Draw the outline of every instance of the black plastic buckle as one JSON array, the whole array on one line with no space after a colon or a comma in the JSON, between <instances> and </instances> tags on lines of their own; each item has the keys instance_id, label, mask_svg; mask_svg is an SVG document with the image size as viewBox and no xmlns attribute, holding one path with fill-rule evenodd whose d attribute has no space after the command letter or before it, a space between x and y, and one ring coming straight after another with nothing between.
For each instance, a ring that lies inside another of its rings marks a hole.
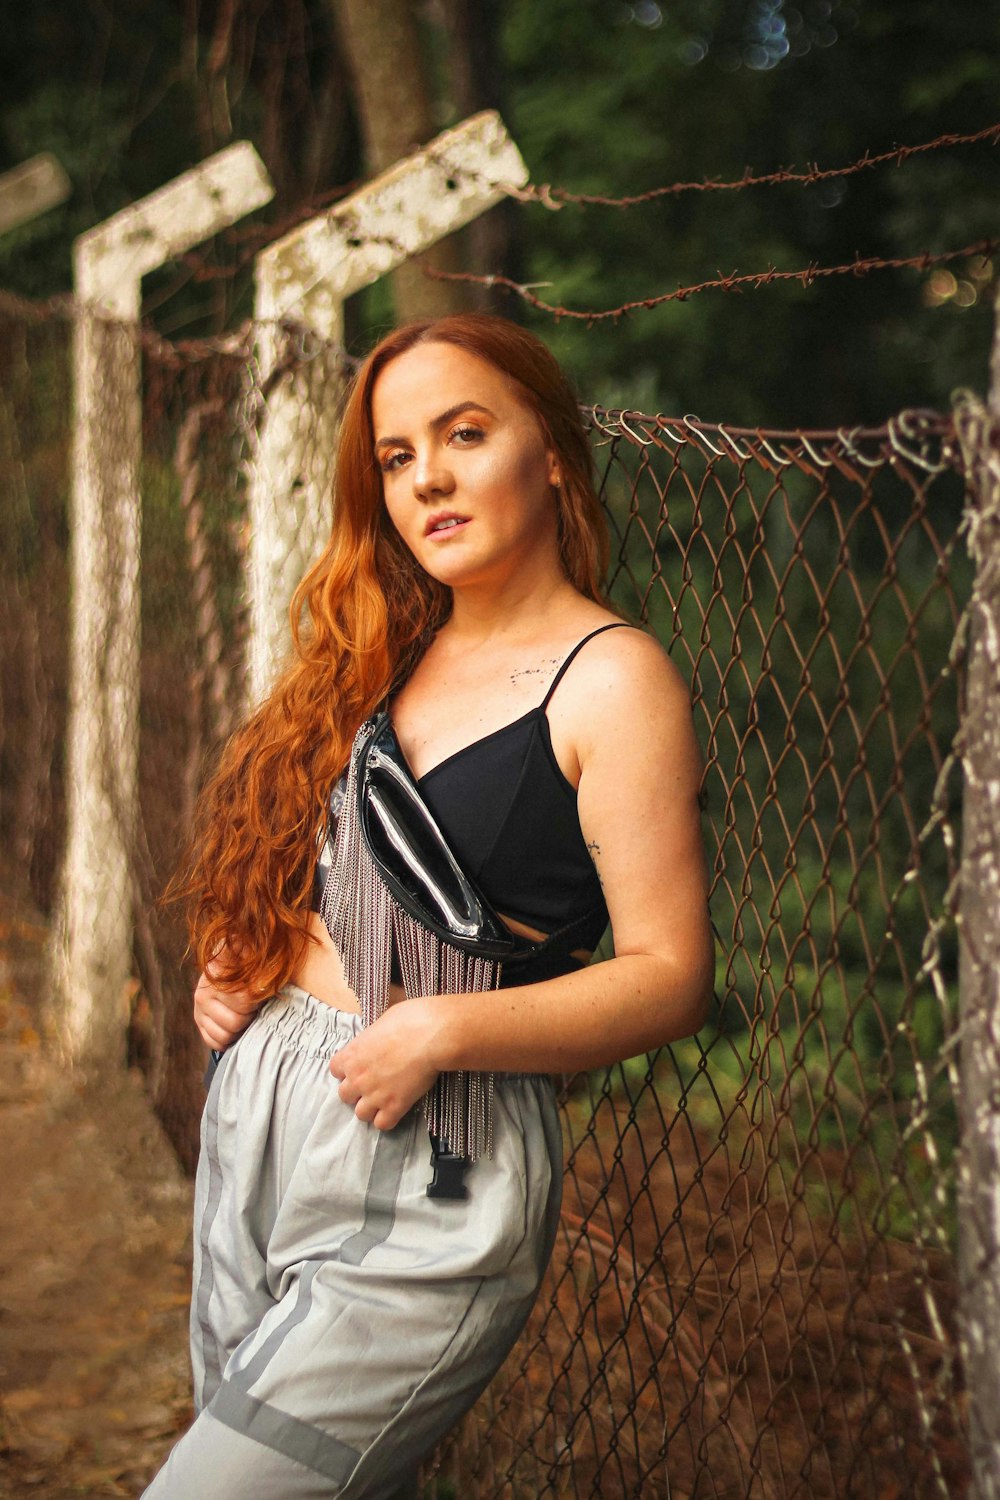
<instances>
[{"instance_id":1,"label":"black plastic buckle","mask_svg":"<svg viewBox=\"0 0 1000 1500\"><path fill-rule=\"evenodd\" d=\"M445 1140L430 1134L433 1175L425 1190L428 1197L442 1199L463 1200L468 1198L468 1189L464 1181L464 1174L471 1165L470 1159L453 1153Z\"/></svg>"}]
</instances>

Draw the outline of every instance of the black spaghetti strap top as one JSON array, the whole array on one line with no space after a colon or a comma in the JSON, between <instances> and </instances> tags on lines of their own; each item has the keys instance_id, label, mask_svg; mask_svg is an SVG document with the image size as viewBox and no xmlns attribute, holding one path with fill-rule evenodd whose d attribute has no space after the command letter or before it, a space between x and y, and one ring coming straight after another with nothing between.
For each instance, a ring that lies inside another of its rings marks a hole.
<instances>
[{"instance_id":1,"label":"black spaghetti strap top","mask_svg":"<svg viewBox=\"0 0 1000 1500\"><path fill-rule=\"evenodd\" d=\"M594 950L607 926L608 914L601 885L580 828L576 791L563 774L553 752L546 710L550 700L577 654L590 640L610 629L627 628L624 621L601 626L578 642L557 671L542 702L521 717L457 751L415 781L421 794L461 865L497 911L549 936L541 951L529 961L509 966L501 982L514 985L551 977L581 966L572 950ZM318 909L329 861L320 858L313 906Z\"/></svg>"}]
</instances>

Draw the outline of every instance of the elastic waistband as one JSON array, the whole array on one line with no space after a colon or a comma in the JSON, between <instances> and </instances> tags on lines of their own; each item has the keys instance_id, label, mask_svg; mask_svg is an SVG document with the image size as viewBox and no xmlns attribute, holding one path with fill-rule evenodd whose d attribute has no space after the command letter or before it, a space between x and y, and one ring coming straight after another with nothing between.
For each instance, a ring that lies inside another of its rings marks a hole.
<instances>
[{"instance_id":1,"label":"elastic waistband","mask_svg":"<svg viewBox=\"0 0 1000 1500\"><path fill-rule=\"evenodd\" d=\"M319 1057L328 1058L363 1029L360 1014L337 1009L325 1003L297 984L289 982L260 1008L254 1024L275 1033L284 1045ZM494 1075L496 1086L502 1086L523 1083L553 1085L550 1075L528 1072L498 1072Z\"/></svg>"},{"instance_id":2,"label":"elastic waistband","mask_svg":"<svg viewBox=\"0 0 1000 1500\"><path fill-rule=\"evenodd\" d=\"M340 1010L325 1003L300 986L290 982L262 1005L255 1023L278 1035L285 1044L296 1049L327 1057L346 1043L361 1030L361 1017L356 1013Z\"/></svg>"}]
</instances>

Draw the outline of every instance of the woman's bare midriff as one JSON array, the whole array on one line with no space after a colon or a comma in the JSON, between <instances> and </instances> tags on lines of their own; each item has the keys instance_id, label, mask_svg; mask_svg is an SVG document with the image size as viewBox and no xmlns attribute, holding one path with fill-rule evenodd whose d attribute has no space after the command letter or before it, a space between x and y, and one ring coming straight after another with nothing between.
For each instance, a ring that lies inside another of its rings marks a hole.
<instances>
[{"instance_id":1,"label":"woman's bare midriff","mask_svg":"<svg viewBox=\"0 0 1000 1500\"><path fill-rule=\"evenodd\" d=\"M347 984L340 955L318 913L312 912L309 917L310 940L303 958L293 977L293 981L316 998L337 1009L359 1014L360 1006L357 997ZM402 986L393 985L390 989L390 1004L403 997Z\"/></svg>"},{"instance_id":2,"label":"woman's bare midriff","mask_svg":"<svg viewBox=\"0 0 1000 1500\"><path fill-rule=\"evenodd\" d=\"M360 1010L358 999L347 983L339 953L318 913L313 912L309 918L309 932L314 941L310 941L303 959L293 976L293 981L316 998L334 1008L358 1014ZM507 917L502 918L512 930L535 940L543 938L545 934ZM389 993L389 1004L405 999L403 986L392 984ZM572 955L586 962L591 956L587 950Z\"/></svg>"}]
</instances>

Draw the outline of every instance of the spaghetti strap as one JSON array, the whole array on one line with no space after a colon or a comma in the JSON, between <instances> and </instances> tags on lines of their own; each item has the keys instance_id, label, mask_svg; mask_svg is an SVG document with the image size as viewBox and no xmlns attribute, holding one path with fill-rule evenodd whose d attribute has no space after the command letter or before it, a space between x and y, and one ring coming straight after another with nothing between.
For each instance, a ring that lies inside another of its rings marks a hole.
<instances>
[{"instance_id":1,"label":"spaghetti strap","mask_svg":"<svg viewBox=\"0 0 1000 1500\"><path fill-rule=\"evenodd\" d=\"M540 712L544 713L552 696L567 670L581 649L593 638L609 630L619 628L634 628L624 621L610 623L596 629L578 642L572 649L557 671L539 708Z\"/></svg>"}]
</instances>

